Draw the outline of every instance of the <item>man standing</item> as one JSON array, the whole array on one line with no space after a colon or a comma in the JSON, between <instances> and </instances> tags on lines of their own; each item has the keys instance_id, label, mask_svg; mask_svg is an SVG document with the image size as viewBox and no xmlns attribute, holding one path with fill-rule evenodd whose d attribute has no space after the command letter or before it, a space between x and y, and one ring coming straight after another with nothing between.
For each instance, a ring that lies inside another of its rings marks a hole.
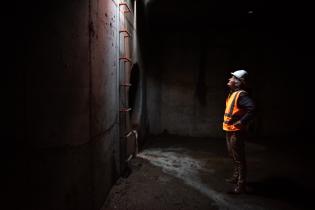
<instances>
[{"instance_id":1,"label":"man standing","mask_svg":"<svg viewBox=\"0 0 315 210\"><path fill-rule=\"evenodd\" d=\"M226 107L224 115L223 129L226 133L227 148L229 155L233 160L234 170L232 177L226 180L227 182L235 184L233 191L230 193L237 194L244 193L246 190L246 164L244 138L244 133L249 122L252 118L255 106L252 100L244 89L245 82L245 78L248 73L244 70L238 70L233 72L231 77L226 85L230 88L230 92L226 100Z\"/></svg>"}]
</instances>

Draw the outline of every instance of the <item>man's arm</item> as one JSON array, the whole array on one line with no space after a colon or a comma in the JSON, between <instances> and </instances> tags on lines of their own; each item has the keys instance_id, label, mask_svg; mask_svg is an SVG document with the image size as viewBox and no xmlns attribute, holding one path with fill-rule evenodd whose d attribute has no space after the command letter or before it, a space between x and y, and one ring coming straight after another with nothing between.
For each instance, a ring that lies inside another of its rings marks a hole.
<instances>
[{"instance_id":1,"label":"man's arm","mask_svg":"<svg viewBox=\"0 0 315 210\"><path fill-rule=\"evenodd\" d=\"M255 109L255 105L253 101L248 95L247 93L241 93L241 94L238 100L238 104L239 108L244 109L245 111L245 113L241 119L239 120L241 124L245 125L253 118Z\"/></svg>"}]
</instances>

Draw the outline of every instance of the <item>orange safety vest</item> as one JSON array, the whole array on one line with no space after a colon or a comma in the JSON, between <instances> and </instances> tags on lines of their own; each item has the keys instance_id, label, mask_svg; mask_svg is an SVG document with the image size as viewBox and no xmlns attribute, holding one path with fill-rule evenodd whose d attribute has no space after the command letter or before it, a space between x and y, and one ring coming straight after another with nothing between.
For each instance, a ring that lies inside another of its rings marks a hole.
<instances>
[{"instance_id":1,"label":"orange safety vest","mask_svg":"<svg viewBox=\"0 0 315 210\"><path fill-rule=\"evenodd\" d=\"M226 107L224 115L223 130L228 131L237 131L243 129L243 127L241 126L234 126L233 124L241 118L241 117L244 113L244 111L239 109L237 105L238 99L241 93L246 91L240 90L238 91L236 91L229 95L227 99L226 100Z\"/></svg>"}]
</instances>

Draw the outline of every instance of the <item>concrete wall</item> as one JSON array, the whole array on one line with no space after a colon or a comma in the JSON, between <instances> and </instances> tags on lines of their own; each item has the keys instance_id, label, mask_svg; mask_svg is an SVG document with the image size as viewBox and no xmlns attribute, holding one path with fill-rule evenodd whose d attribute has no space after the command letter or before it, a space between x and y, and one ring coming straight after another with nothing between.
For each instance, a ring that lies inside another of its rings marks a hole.
<instances>
[{"instance_id":1,"label":"concrete wall","mask_svg":"<svg viewBox=\"0 0 315 210\"><path fill-rule=\"evenodd\" d=\"M150 71L148 79L148 99L149 119L151 132L156 134L165 131L173 134L195 136L220 136L220 130L221 112L223 111L225 74L224 71L228 64L223 61L228 55L221 46L215 46L211 51L207 49L207 44L205 41L205 46L200 43L198 35L179 31L169 33L161 38L162 46L154 46L154 60L151 60Z\"/></svg>"},{"instance_id":2,"label":"concrete wall","mask_svg":"<svg viewBox=\"0 0 315 210\"><path fill-rule=\"evenodd\" d=\"M45 2L33 1L16 5L18 9L14 12L15 18L11 20L14 27L14 41L18 43L12 47L17 51L16 61L18 70L17 101L17 137L16 146L18 150L16 157L16 176L13 181L18 185L13 195L19 200L16 205L25 209L99 209L103 203L110 188L119 175L120 171L119 118L119 101L118 40L119 33L118 12L118 2L113 0L75 0Z\"/></svg>"}]
</instances>

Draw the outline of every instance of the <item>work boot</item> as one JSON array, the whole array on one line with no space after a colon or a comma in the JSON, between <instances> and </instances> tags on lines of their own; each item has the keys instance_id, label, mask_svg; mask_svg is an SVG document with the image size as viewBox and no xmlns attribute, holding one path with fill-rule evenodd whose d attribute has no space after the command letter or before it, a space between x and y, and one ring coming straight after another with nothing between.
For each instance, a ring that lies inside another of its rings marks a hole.
<instances>
[{"instance_id":1,"label":"work boot","mask_svg":"<svg viewBox=\"0 0 315 210\"><path fill-rule=\"evenodd\" d=\"M239 174L238 169L237 167L234 167L233 174L230 178L225 179L226 182L229 183L236 184L239 178Z\"/></svg>"},{"instance_id":2,"label":"work boot","mask_svg":"<svg viewBox=\"0 0 315 210\"><path fill-rule=\"evenodd\" d=\"M233 194L236 195L246 193L246 187L244 183L242 183L238 182L240 183L236 184L233 190L228 192L229 194Z\"/></svg>"}]
</instances>

